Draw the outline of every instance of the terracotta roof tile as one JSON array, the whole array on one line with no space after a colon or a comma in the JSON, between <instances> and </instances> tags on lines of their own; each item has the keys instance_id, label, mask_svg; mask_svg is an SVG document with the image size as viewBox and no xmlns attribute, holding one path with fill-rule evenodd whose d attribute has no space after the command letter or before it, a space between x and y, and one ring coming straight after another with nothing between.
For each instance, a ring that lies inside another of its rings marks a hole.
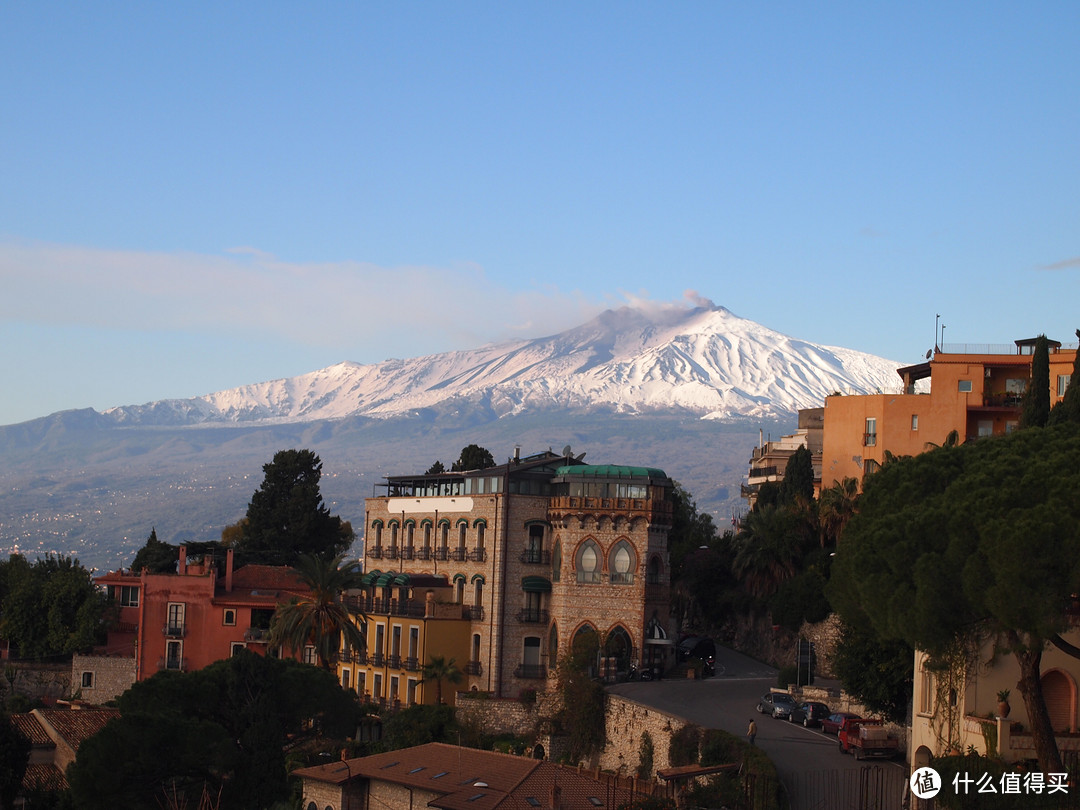
<instances>
[{"instance_id":1,"label":"terracotta roof tile","mask_svg":"<svg viewBox=\"0 0 1080 810\"><path fill-rule=\"evenodd\" d=\"M43 709L35 710L42 719L54 728L59 735L73 748L77 750L81 743L104 727L109 720L119 716L119 710L103 708L87 708L78 710L60 709Z\"/></svg>"},{"instance_id":2,"label":"terracotta roof tile","mask_svg":"<svg viewBox=\"0 0 1080 810\"><path fill-rule=\"evenodd\" d=\"M28 764L22 782L23 790L41 790L56 791L68 789L68 784L63 773L53 763L40 763L36 764Z\"/></svg>"},{"instance_id":3,"label":"terracotta roof tile","mask_svg":"<svg viewBox=\"0 0 1080 810\"><path fill-rule=\"evenodd\" d=\"M11 722L34 746L54 745L53 741L36 717L28 713L11 714Z\"/></svg>"}]
</instances>

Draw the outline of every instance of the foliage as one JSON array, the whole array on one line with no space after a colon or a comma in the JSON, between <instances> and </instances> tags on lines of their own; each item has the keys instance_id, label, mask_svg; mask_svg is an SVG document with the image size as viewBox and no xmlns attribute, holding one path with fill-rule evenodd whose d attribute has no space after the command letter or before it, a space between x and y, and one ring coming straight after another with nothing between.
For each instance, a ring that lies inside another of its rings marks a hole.
<instances>
[{"instance_id":1,"label":"foliage","mask_svg":"<svg viewBox=\"0 0 1080 810\"><path fill-rule=\"evenodd\" d=\"M238 553L244 563L261 563L273 565L292 565L301 555L318 556L335 556L346 552L355 538L350 524L331 514L323 501L319 486L323 463L312 450L280 450L269 464L264 465L264 480L250 501L240 537L236 544Z\"/></svg>"},{"instance_id":2,"label":"foliage","mask_svg":"<svg viewBox=\"0 0 1080 810\"><path fill-rule=\"evenodd\" d=\"M153 528L145 544L137 553L130 566L132 571L140 574L145 568L151 573L171 573L175 572L179 554L179 547L160 541L155 533L157 529Z\"/></svg>"},{"instance_id":3,"label":"foliage","mask_svg":"<svg viewBox=\"0 0 1080 810\"><path fill-rule=\"evenodd\" d=\"M1046 425L1053 425L1067 422L1080 423L1080 351L1078 351L1075 358L1069 384L1062 399L1052 408ZM1080 340L1080 329L1076 329L1076 336Z\"/></svg>"},{"instance_id":4,"label":"foliage","mask_svg":"<svg viewBox=\"0 0 1080 810\"><path fill-rule=\"evenodd\" d=\"M1060 771L1060 761L1041 691L1039 668L1043 648L1066 628L1065 604L1080 587L1080 501L1075 494L1080 486L1080 426L1069 424L1037 430L1025 430L954 447L945 447L891 464L867 480L858 513L848 525L829 589L830 600L847 620L858 622L863 616L883 639L900 639L933 655L978 632L994 636L1016 659L1022 673L1018 688L1024 698L1042 770Z\"/></svg>"},{"instance_id":5,"label":"foliage","mask_svg":"<svg viewBox=\"0 0 1080 810\"><path fill-rule=\"evenodd\" d=\"M826 578L820 571L811 568L796 574L794 578L781 584L769 602L769 609L774 623L792 631L798 631L804 622L816 622L824 620L832 610L825 594Z\"/></svg>"},{"instance_id":6,"label":"foliage","mask_svg":"<svg viewBox=\"0 0 1080 810\"><path fill-rule=\"evenodd\" d=\"M308 594L294 597L287 603L278 606L271 623L270 644L297 652L309 645L313 646L321 667L331 671L342 640L346 641L350 649L362 650L366 647L364 637L357 625L357 621L363 621L363 614L345 601L344 595L347 590L360 587L361 576L355 567L342 568L343 557L330 558L301 555L294 569L300 579L311 590Z\"/></svg>"},{"instance_id":7,"label":"foliage","mask_svg":"<svg viewBox=\"0 0 1080 810\"><path fill-rule=\"evenodd\" d=\"M21 789L23 777L26 771L31 751L31 743L11 721L9 715L0 713L0 807L7 808L13 807L15 799Z\"/></svg>"},{"instance_id":8,"label":"foliage","mask_svg":"<svg viewBox=\"0 0 1080 810\"><path fill-rule=\"evenodd\" d=\"M1042 427L1046 425L1050 412L1050 389L1048 343L1045 334L1038 336L1033 352L1031 371L1031 377L1023 397L1020 423L1020 427Z\"/></svg>"},{"instance_id":9,"label":"foliage","mask_svg":"<svg viewBox=\"0 0 1080 810\"><path fill-rule=\"evenodd\" d=\"M731 763L740 765L736 768L715 774L697 782L689 788L686 797L686 806L709 807L748 807L757 810L778 810L787 804L780 799L781 784L774 764L762 750L727 732L710 729L702 733L700 765L709 766Z\"/></svg>"},{"instance_id":10,"label":"foliage","mask_svg":"<svg viewBox=\"0 0 1080 810\"><path fill-rule=\"evenodd\" d=\"M910 644L900 639L883 641L867 626L845 624L833 658L833 669L847 692L853 695L871 711L883 715L896 722L904 722L912 691L914 660L914 651Z\"/></svg>"},{"instance_id":11,"label":"foliage","mask_svg":"<svg viewBox=\"0 0 1080 810\"><path fill-rule=\"evenodd\" d=\"M86 650L103 640L103 619L107 605L104 595L97 589L90 572L75 559L61 556L47 556L30 564L20 555L13 555L5 562L0 562L0 616L0 635L13 644L19 657L39 659Z\"/></svg>"},{"instance_id":12,"label":"foliage","mask_svg":"<svg viewBox=\"0 0 1080 810\"><path fill-rule=\"evenodd\" d=\"M617 806L618 810L676 810L677 805L674 800L655 796L648 796L634 799L628 802L623 802Z\"/></svg>"},{"instance_id":13,"label":"foliage","mask_svg":"<svg viewBox=\"0 0 1080 810\"><path fill-rule=\"evenodd\" d=\"M457 727L454 708L446 705L429 705L417 704L390 716L383 724L383 744L389 751L434 742L457 743Z\"/></svg>"},{"instance_id":14,"label":"foliage","mask_svg":"<svg viewBox=\"0 0 1080 810\"><path fill-rule=\"evenodd\" d=\"M671 734L669 744L669 761L672 767L676 767L696 764L699 762L702 731L702 727L692 724L688 724L679 728Z\"/></svg>"},{"instance_id":15,"label":"foliage","mask_svg":"<svg viewBox=\"0 0 1080 810\"><path fill-rule=\"evenodd\" d=\"M643 731L641 735L639 749L639 763L637 769L637 774L639 778L650 779L653 777L654 767L654 744L651 736L648 731Z\"/></svg>"},{"instance_id":16,"label":"foliage","mask_svg":"<svg viewBox=\"0 0 1080 810\"><path fill-rule=\"evenodd\" d=\"M852 477L846 477L841 481L836 481L820 493L818 513L821 533L821 546L826 547L834 547L838 544L844 529L856 511L859 494L859 480Z\"/></svg>"},{"instance_id":17,"label":"foliage","mask_svg":"<svg viewBox=\"0 0 1080 810\"><path fill-rule=\"evenodd\" d=\"M437 460L425 471L424 475L431 475L440 474L446 472L445 466L443 465L441 461Z\"/></svg>"},{"instance_id":18,"label":"foliage","mask_svg":"<svg viewBox=\"0 0 1080 810\"><path fill-rule=\"evenodd\" d=\"M814 496L814 473L811 453L808 447L800 446L787 460L784 476L781 482L780 498L782 503L791 505L798 497L808 502L812 501Z\"/></svg>"},{"instance_id":19,"label":"foliage","mask_svg":"<svg viewBox=\"0 0 1080 810\"><path fill-rule=\"evenodd\" d=\"M121 807L137 810L156 810L173 789L191 806L196 806L204 791L214 795L220 789L223 807L267 807L290 798L283 750L286 742L298 743L307 735L321 732L341 737L356 727L356 703L342 690L333 674L308 665L243 652L193 673L166 671L137 683L117 700L122 714L82 745L67 773L76 806L90 810Z\"/></svg>"},{"instance_id":20,"label":"foliage","mask_svg":"<svg viewBox=\"0 0 1080 810\"><path fill-rule=\"evenodd\" d=\"M770 597L783 582L794 577L807 550L806 534L800 530L799 519L795 512L788 508L772 505L754 509L746 515L734 542L735 556L731 567L751 595L761 598Z\"/></svg>"},{"instance_id":21,"label":"foliage","mask_svg":"<svg viewBox=\"0 0 1080 810\"><path fill-rule=\"evenodd\" d=\"M451 470L456 471L482 470L495 466L495 461L490 451L475 444L470 444L462 449L458 460L453 463Z\"/></svg>"},{"instance_id":22,"label":"foliage","mask_svg":"<svg viewBox=\"0 0 1080 810\"><path fill-rule=\"evenodd\" d=\"M448 682L453 685L460 683L464 678L464 674L456 665L456 658L447 659L443 656L432 656L423 667L422 676L423 681L434 681L436 693L436 705L443 704L442 687L444 681Z\"/></svg>"},{"instance_id":23,"label":"foliage","mask_svg":"<svg viewBox=\"0 0 1080 810\"><path fill-rule=\"evenodd\" d=\"M578 634L560 661L557 670L557 687L560 708L554 720L566 739L565 758L572 763L580 762L602 747L605 741L605 719L606 693L602 685L592 677L590 669L595 662L600 640L595 633Z\"/></svg>"},{"instance_id":24,"label":"foliage","mask_svg":"<svg viewBox=\"0 0 1080 810\"><path fill-rule=\"evenodd\" d=\"M672 488L673 511L672 524L668 534L668 546L673 575L677 580L691 569L685 562L687 557L702 548L708 548L714 543L717 533L711 515L698 512L697 506L691 495L676 481Z\"/></svg>"}]
</instances>

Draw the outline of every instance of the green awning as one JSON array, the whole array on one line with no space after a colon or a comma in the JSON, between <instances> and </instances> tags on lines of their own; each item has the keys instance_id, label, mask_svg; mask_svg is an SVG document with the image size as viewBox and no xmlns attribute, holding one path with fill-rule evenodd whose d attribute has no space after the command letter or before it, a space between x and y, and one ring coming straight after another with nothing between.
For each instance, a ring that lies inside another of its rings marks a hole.
<instances>
[{"instance_id":1,"label":"green awning","mask_svg":"<svg viewBox=\"0 0 1080 810\"><path fill-rule=\"evenodd\" d=\"M396 575L394 572L388 572L380 575L374 582L375 587L385 587L391 584Z\"/></svg>"},{"instance_id":2,"label":"green awning","mask_svg":"<svg viewBox=\"0 0 1080 810\"><path fill-rule=\"evenodd\" d=\"M360 581L362 586L367 587L373 584L377 578L382 574L377 568L364 574Z\"/></svg>"},{"instance_id":3,"label":"green awning","mask_svg":"<svg viewBox=\"0 0 1080 810\"><path fill-rule=\"evenodd\" d=\"M400 573L395 576L391 584L394 586L408 586L410 581L410 575L405 573Z\"/></svg>"},{"instance_id":4,"label":"green awning","mask_svg":"<svg viewBox=\"0 0 1080 810\"><path fill-rule=\"evenodd\" d=\"M552 587L549 579L541 576L526 576L522 578L522 589L527 592L542 593L550 592Z\"/></svg>"}]
</instances>

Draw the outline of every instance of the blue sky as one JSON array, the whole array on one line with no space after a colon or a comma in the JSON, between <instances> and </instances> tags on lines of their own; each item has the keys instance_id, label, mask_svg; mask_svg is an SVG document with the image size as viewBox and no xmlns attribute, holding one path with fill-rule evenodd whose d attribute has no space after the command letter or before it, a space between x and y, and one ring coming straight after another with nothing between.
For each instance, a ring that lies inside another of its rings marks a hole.
<instances>
[{"instance_id":1,"label":"blue sky","mask_svg":"<svg viewBox=\"0 0 1080 810\"><path fill-rule=\"evenodd\" d=\"M0 12L0 425L71 408L110 406L189 396L310 371L344 360L375 362L560 331L608 307L637 302L686 305L700 296L789 335L914 363L933 345L936 315L947 325L945 342L1002 343L1041 332L1072 343L1080 316L1080 3L1036 3L527 3L4 3Z\"/></svg>"}]
</instances>

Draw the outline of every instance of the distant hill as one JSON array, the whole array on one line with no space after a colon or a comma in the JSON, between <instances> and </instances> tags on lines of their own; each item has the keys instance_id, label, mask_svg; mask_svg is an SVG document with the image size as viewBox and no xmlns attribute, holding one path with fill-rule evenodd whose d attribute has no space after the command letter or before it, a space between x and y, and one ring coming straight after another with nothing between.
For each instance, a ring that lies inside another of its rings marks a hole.
<instances>
[{"instance_id":1,"label":"distant hill","mask_svg":"<svg viewBox=\"0 0 1080 810\"><path fill-rule=\"evenodd\" d=\"M554 336L372 365L343 363L298 377L262 383L200 397L108 409L68 411L0 429L0 552L75 554L87 565L105 568L128 563L153 527L167 541L217 539L223 526L240 518L262 478L261 468L279 448L304 447L317 451L324 461L323 493L332 510L362 529L364 500L383 475L424 470L437 458L449 466L465 444L480 443L502 461L519 445L523 454L569 445L595 462L660 465L723 524L740 505L739 486L759 430L774 437L794 429L797 409L820 406L827 394L900 390L896 363L847 349L821 346L791 338L717 307L649 314L629 308L606 312L588 323Z\"/></svg>"}]
</instances>

